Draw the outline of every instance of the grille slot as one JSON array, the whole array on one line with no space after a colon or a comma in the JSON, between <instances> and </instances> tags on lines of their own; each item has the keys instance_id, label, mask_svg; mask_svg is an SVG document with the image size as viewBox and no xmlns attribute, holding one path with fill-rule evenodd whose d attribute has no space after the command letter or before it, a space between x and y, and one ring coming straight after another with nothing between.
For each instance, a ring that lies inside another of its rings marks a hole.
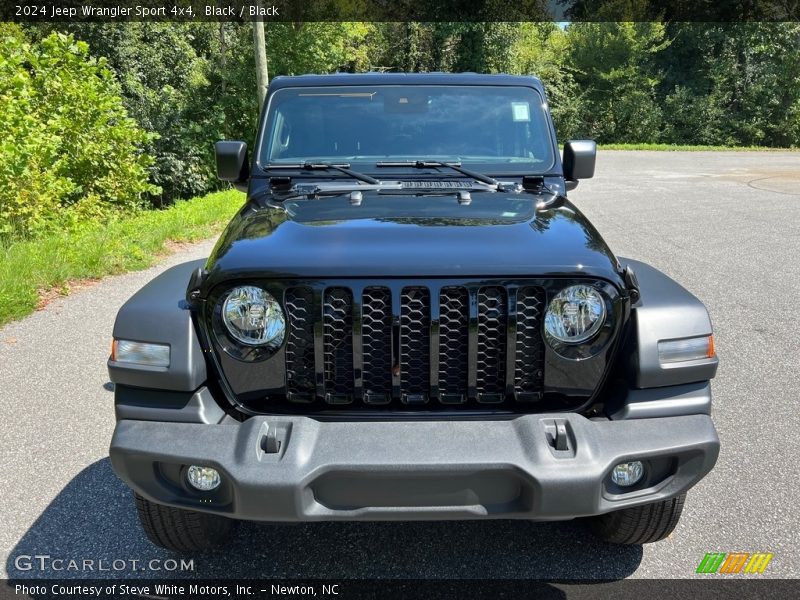
<instances>
[{"instance_id":1,"label":"grille slot","mask_svg":"<svg viewBox=\"0 0 800 600\"><path fill-rule=\"evenodd\" d=\"M370 404L384 404L391 401L392 381L391 374L392 364L391 360L392 328L392 304L391 291L384 287L367 287L363 293L362 316L363 376L364 400Z\"/></svg>"},{"instance_id":2,"label":"grille slot","mask_svg":"<svg viewBox=\"0 0 800 600\"><path fill-rule=\"evenodd\" d=\"M490 403L503 402L505 395L506 341L507 297L506 290L501 287L484 287L479 289L477 298L478 302L477 361L476 369L478 402Z\"/></svg>"},{"instance_id":3,"label":"grille slot","mask_svg":"<svg viewBox=\"0 0 800 600\"><path fill-rule=\"evenodd\" d=\"M440 297L439 358L439 385L440 401L445 404L466 402L467 392L468 344L469 318L469 301L468 290L463 287L446 287L441 290Z\"/></svg>"},{"instance_id":4,"label":"grille slot","mask_svg":"<svg viewBox=\"0 0 800 600\"><path fill-rule=\"evenodd\" d=\"M425 403L428 399L429 389L430 323L430 291L424 287L409 287L403 289L401 295L400 340L400 382L403 402L409 404Z\"/></svg>"},{"instance_id":5,"label":"grille slot","mask_svg":"<svg viewBox=\"0 0 800 600\"><path fill-rule=\"evenodd\" d=\"M541 399L542 394L544 367L544 348L540 328L543 315L545 302L544 293L540 288L526 287L518 289L516 306L517 316L514 392L517 401L535 401Z\"/></svg>"},{"instance_id":6,"label":"grille slot","mask_svg":"<svg viewBox=\"0 0 800 600\"><path fill-rule=\"evenodd\" d=\"M296 287L285 290L285 303L289 319L289 329L287 337L285 358L286 372L287 397L292 401L311 402L315 397L314 327L313 312L313 291L307 287Z\"/></svg>"},{"instance_id":7,"label":"grille slot","mask_svg":"<svg viewBox=\"0 0 800 600\"><path fill-rule=\"evenodd\" d=\"M323 306L323 346L325 390L325 401L332 404L345 404L352 402L354 390L353 357L353 326L352 315L353 303L351 290L343 288L330 288L325 291Z\"/></svg>"}]
</instances>

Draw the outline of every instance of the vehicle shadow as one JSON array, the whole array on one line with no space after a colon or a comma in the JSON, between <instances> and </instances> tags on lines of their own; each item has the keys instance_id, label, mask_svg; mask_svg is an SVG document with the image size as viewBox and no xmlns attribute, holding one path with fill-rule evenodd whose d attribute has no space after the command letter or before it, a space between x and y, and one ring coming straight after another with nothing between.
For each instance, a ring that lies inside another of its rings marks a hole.
<instances>
[{"instance_id":1,"label":"vehicle shadow","mask_svg":"<svg viewBox=\"0 0 800 600\"><path fill-rule=\"evenodd\" d=\"M621 579L633 573L641 562L642 546L619 546L598 542L577 522L535 523L523 521L394 522L349 523L335 522L283 525L241 523L226 550L194 556L193 570L149 570L150 560L180 559L179 555L157 548L147 541L134 514L132 492L115 476L107 458L86 467L59 494L12 549L6 566L9 578L103 578L107 577L186 578L355 578L606 579ZM93 570L69 569L69 559L81 564L86 560L93 560ZM47 568L40 570L40 555L49 555ZM57 571L52 563L55 558L65 559ZM133 560L138 561L135 569L130 568ZM101 563L109 570L99 571Z\"/></svg>"}]
</instances>

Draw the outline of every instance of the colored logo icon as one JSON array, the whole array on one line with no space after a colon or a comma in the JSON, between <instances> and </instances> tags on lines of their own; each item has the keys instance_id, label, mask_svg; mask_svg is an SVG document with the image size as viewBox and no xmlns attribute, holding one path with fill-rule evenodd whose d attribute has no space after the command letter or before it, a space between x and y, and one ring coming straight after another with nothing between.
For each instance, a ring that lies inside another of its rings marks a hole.
<instances>
[{"instance_id":1,"label":"colored logo icon","mask_svg":"<svg viewBox=\"0 0 800 600\"><path fill-rule=\"evenodd\" d=\"M736 574L740 573L755 574L763 573L773 556L773 553L718 553L706 553L697 568L695 572L707 574L711 573L728 574Z\"/></svg>"}]
</instances>

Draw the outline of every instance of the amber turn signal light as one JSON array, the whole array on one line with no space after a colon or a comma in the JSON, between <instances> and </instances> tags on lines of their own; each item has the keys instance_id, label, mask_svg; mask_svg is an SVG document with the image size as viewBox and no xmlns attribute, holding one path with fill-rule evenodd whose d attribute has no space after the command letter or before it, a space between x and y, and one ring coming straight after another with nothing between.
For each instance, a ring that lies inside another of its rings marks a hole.
<instances>
[{"instance_id":1,"label":"amber turn signal light","mask_svg":"<svg viewBox=\"0 0 800 600\"><path fill-rule=\"evenodd\" d=\"M713 335L706 336L673 340L659 341L658 348L659 360L661 364L667 364L708 359L715 358L715 345Z\"/></svg>"}]
</instances>

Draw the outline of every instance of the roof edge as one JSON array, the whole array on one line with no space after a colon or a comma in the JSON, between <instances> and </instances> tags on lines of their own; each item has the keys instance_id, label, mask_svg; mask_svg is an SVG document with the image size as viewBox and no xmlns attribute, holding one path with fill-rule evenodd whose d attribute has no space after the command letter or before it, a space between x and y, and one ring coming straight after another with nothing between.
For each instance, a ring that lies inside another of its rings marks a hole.
<instances>
[{"instance_id":1,"label":"roof edge","mask_svg":"<svg viewBox=\"0 0 800 600\"><path fill-rule=\"evenodd\" d=\"M400 73L367 72L361 73L309 74L286 76L277 76L272 79L269 86L272 90L288 87L305 86L362 85L503 85L533 87L542 91L543 87L540 79L531 75L485 74L468 72L460 73L431 72L425 73Z\"/></svg>"}]
</instances>

